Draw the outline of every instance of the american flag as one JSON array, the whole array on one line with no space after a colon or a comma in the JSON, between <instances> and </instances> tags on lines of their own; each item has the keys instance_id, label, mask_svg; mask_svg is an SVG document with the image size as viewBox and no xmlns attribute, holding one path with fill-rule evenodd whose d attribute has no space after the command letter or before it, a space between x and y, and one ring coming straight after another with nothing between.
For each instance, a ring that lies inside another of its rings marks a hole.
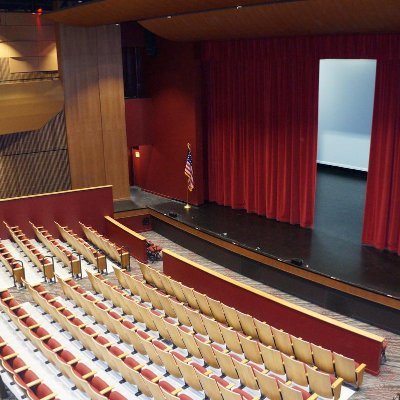
<instances>
[{"instance_id":1,"label":"american flag","mask_svg":"<svg viewBox=\"0 0 400 400\"><path fill-rule=\"evenodd\" d=\"M189 146L187 156L184 174L188 177L188 190L191 191L194 189L193 169L193 163L191 151Z\"/></svg>"}]
</instances>

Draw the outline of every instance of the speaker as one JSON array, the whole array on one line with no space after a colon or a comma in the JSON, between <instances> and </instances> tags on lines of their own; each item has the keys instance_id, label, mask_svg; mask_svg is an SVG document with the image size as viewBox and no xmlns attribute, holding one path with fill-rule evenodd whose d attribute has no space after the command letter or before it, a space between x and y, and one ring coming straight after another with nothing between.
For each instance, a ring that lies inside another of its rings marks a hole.
<instances>
[{"instance_id":1,"label":"speaker","mask_svg":"<svg viewBox=\"0 0 400 400\"><path fill-rule=\"evenodd\" d=\"M179 215L175 212L171 211L168 213L169 216L173 218L177 218L178 216Z\"/></svg>"}]
</instances>

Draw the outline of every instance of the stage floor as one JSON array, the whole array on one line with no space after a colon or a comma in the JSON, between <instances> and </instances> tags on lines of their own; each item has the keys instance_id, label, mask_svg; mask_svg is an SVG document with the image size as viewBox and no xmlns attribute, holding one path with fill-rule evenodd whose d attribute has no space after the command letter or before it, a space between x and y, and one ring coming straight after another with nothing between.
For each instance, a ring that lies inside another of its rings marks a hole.
<instances>
[{"instance_id":1,"label":"stage floor","mask_svg":"<svg viewBox=\"0 0 400 400\"><path fill-rule=\"evenodd\" d=\"M145 192L137 188L132 188L132 203L123 207L124 209L149 207L166 215L176 212L176 220L222 239L282 261L288 261L292 259L302 259L306 269L331 278L384 295L400 299L400 257L395 254L360 245L360 228L351 229L351 225L362 217L362 209L358 208L353 214L345 210L345 203L333 195L337 190L329 179L335 179L345 185L349 185L349 180L328 176L318 176L320 188L324 185L332 190L331 194L324 189L317 194L316 224L314 229L305 229L286 223L279 222L263 217L211 203L207 203L199 207L193 207L189 210L184 209L184 204ZM331 212L326 216L318 203L319 199L324 198L323 207L330 207L329 201L333 202ZM363 194L362 180L357 190L351 183L352 190ZM336 215L342 213L342 218L346 224L336 223L341 217ZM359 179L353 176L349 179Z\"/></svg>"}]
</instances>

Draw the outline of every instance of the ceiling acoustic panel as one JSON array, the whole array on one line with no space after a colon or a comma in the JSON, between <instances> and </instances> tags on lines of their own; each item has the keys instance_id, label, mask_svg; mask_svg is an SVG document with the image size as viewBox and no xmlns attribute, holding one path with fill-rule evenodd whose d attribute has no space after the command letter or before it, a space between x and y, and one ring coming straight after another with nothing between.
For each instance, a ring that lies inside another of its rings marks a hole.
<instances>
[{"instance_id":1,"label":"ceiling acoustic panel","mask_svg":"<svg viewBox=\"0 0 400 400\"><path fill-rule=\"evenodd\" d=\"M329 34L344 33L400 32L400 0L272 0L268 1L252 0L100 0L48 14L47 18L60 23L72 25L90 26L132 21L139 21L143 27L160 36L171 40L182 41L193 41L219 39L251 38L279 36Z\"/></svg>"},{"instance_id":2,"label":"ceiling acoustic panel","mask_svg":"<svg viewBox=\"0 0 400 400\"><path fill-rule=\"evenodd\" d=\"M167 39L178 41L191 41L269 37L284 36L379 32L400 32L400 0L352 0L305 0L292 2L258 5L226 10L181 15L169 18L158 18L140 21L141 25L152 32Z\"/></svg>"},{"instance_id":3,"label":"ceiling acoustic panel","mask_svg":"<svg viewBox=\"0 0 400 400\"><path fill-rule=\"evenodd\" d=\"M189 13L204 12L211 10L235 7L239 4L246 5L262 4L283 1L304 1L302 0L271 0L267 1L253 0L99 0L82 4L77 6L46 14L46 19L56 22L69 25L88 26L93 26L130 21L135 21L159 17L183 14Z\"/></svg>"}]
</instances>

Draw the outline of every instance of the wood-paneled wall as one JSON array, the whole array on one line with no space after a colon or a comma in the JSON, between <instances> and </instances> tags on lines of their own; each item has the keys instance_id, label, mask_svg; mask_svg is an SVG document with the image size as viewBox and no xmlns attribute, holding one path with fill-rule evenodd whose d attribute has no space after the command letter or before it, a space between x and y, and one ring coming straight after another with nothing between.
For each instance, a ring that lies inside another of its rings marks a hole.
<instances>
[{"instance_id":1,"label":"wood-paneled wall","mask_svg":"<svg viewBox=\"0 0 400 400\"><path fill-rule=\"evenodd\" d=\"M113 185L113 199L129 198L129 185L123 86L122 59L119 26L113 25L90 28L83 28L60 25L58 29L58 53L60 70L63 82L65 95L65 107L69 155L72 185L73 189L108 184Z\"/></svg>"},{"instance_id":2,"label":"wood-paneled wall","mask_svg":"<svg viewBox=\"0 0 400 400\"><path fill-rule=\"evenodd\" d=\"M36 131L24 132L5 135L0 135L0 198L16 197L71 189L65 127L64 115L62 111L42 128Z\"/></svg>"}]
</instances>

